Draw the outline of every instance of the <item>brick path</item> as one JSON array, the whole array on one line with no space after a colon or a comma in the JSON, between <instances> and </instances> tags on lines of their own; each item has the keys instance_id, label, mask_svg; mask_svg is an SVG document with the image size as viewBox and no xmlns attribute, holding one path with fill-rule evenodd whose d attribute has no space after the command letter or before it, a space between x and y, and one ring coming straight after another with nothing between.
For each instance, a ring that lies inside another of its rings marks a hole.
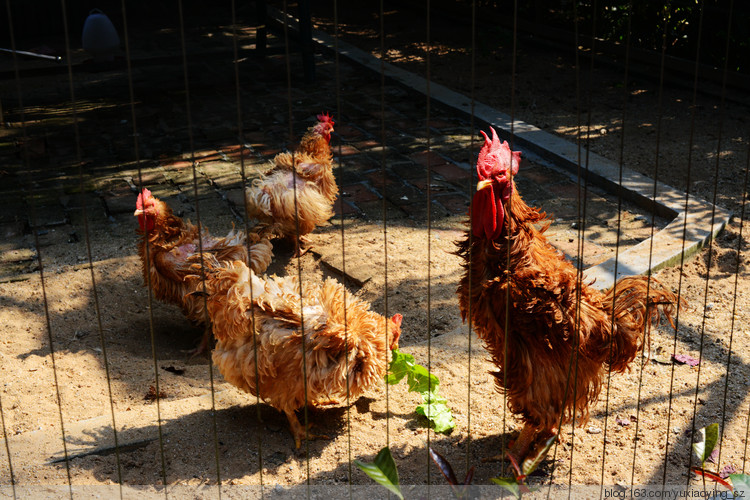
<instances>
[{"instance_id":1,"label":"brick path","mask_svg":"<svg viewBox=\"0 0 750 500\"><path fill-rule=\"evenodd\" d=\"M103 208L108 218L132 213L134 195L140 182L188 216L194 209L192 160L196 165L198 193L202 213L211 213L212 207L228 207L239 220L242 212L242 162L248 178L256 175L275 154L297 141L319 111L331 111L337 123L333 142L337 164L336 175L344 202L335 209L346 217L381 221L385 202L389 222L408 218L424 226L428 207L428 168L433 223L462 228L473 187L473 157L480 146L478 132L470 130L470 123L450 109L432 104L428 123L424 96L390 83L381 89L380 79L353 65L341 62L337 72L341 83L337 88L335 63L328 56L317 55L317 84L305 86L297 57L292 57L292 86L287 90L285 62L280 55L261 60L243 57L240 68L242 141L238 140L236 94L230 44L224 45L225 54L213 39L202 53L198 44L189 59L191 130L188 120L181 60L157 54L163 64L150 64L153 52L133 48L133 79L138 146L136 153L126 71L87 72L84 64L75 67L78 131L88 205ZM72 124L66 73L60 72L42 77L24 78L25 142L17 108L5 104L5 119L12 126L2 130L3 194L12 202L0 214L3 233L14 235L33 225L21 186L27 185L30 171L39 211L36 227L59 223L63 214L70 222L71 194L76 193L78 165L75 130ZM524 198L557 217L548 234L555 245L572 257L577 253L578 184L558 168L525 160L516 181ZM613 255L616 241L617 199L593 188L588 192L584 265L591 266ZM621 249L650 236L650 217L626 203L622 218ZM15 94L15 81L1 81L3 94ZM291 99L293 138L289 138L289 99ZM25 168L20 152L26 148L30 169ZM385 118L384 142L381 118Z\"/></svg>"}]
</instances>

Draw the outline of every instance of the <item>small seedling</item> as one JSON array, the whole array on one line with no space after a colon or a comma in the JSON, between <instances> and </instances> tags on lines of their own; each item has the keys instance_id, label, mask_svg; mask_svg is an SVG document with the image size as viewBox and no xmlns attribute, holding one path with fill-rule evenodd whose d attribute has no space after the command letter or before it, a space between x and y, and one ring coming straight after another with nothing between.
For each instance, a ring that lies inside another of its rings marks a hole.
<instances>
[{"instance_id":1,"label":"small seedling","mask_svg":"<svg viewBox=\"0 0 750 500\"><path fill-rule=\"evenodd\" d=\"M355 458L354 464L358 467L377 483L387 489L401 500L404 498L400 490L398 474L395 462L388 447L383 447L376 456L373 463L365 463Z\"/></svg>"},{"instance_id":2,"label":"small seedling","mask_svg":"<svg viewBox=\"0 0 750 500\"><path fill-rule=\"evenodd\" d=\"M443 456L431 448L429 448L429 452L432 459L438 467L441 472L444 476L451 487L454 497L461 500L469 494L469 487L473 479L475 468L471 466L464 479L460 484L451 465Z\"/></svg>"},{"instance_id":3,"label":"small seedling","mask_svg":"<svg viewBox=\"0 0 750 500\"><path fill-rule=\"evenodd\" d=\"M415 363L414 357L394 349L392 353L392 359L386 379L386 383L394 385L406 377L408 385L410 391L420 393L424 402L416 407L416 412L428 419L436 432L445 433L455 428L455 422L446 399L438 395L439 381L438 377L431 373L424 367Z\"/></svg>"},{"instance_id":4,"label":"small seedling","mask_svg":"<svg viewBox=\"0 0 750 500\"><path fill-rule=\"evenodd\" d=\"M490 478L493 482L501 486L509 492L516 498L520 499L523 493L531 493L535 488L529 487L526 483L526 477L536 470L546 456L558 436L554 434L545 441L523 460L523 462L519 465L513 456L509 454L507 455L515 471L515 477L506 477Z\"/></svg>"},{"instance_id":5,"label":"small seedling","mask_svg":"<svg viewBox=\"0 0 750 500\"><path fill-rule=\"evenodd\" d=\"M376 456L373 463L366 463L356 459L353 461L357 466L378 484L386 488L400 499L404 498L400 488L398 474L396 465L389 448L384 446ZM463 483L459 483L451 465L442 455L430 448L429 449L430 456L436 464L450 485L455 498L460 500L466 497L469 492L468 486L470 485L474 474L474 466L469 470L464 479Z\"/></svg>"}]
</instances>

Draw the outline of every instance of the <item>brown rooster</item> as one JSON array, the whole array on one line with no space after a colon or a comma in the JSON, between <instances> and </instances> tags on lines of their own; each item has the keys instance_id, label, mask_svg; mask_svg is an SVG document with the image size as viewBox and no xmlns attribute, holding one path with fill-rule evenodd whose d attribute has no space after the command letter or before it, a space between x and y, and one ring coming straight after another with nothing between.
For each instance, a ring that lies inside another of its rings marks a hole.
<instances>
[{"instance_id":1,"label":"brown rooster","mask_svg":"<svg viewBox=\"0 0 750 500\"><path fill-rule=\"evenodd\" d=\"M227 381L244 391L257 395L272 406L286 414L297 449L307 434L294 412L306 405L336 404L345 401L348 392L352 401L369 388L382 381L391 359L391 350L397 348L402 318L398 313L388 320L369 309L369 304L349 294L342 285L331 278L321 283L305 283L301 300L297 277L274 277L261 279L241 261L220 263L209 254L205 261L207 305L217 343L213 352L213 361ZM188 278L196 291L194 295L201 296L202 284L200 276L196 273ZM200 270L200 264L193 264L193 270ZM199 263L197 255L190 260Z\"/></svg>"},{"instance_id":2,"label":"brown rooster","mask_svg":"<svg viewBox=\"0 0 750 500\"><path fill-rule=\"evenodd\" d=\"M202 298L187 295L189 291L185 279L184 264L190 256L199 253L199 232L198 227L176 216L168 205L152 195L148 189L144 189L137 199L134 215L138 217L140 238L139 245L139 252L143 266L144 284L148 283L149 277L154 296L158 300L179 305L189 320L197 325L203 324L205 316ZM220 261L247 260L248 254L246 237L244 232L232 230L226 237L212 237L204 228L201 239L202 251L210 254ZM268 240L251 233L250 257L253 270L257 272L264 272L272 260L272 245ZM205 335L196 352L202 352L207 348L209 339Z\"/></svg>"},{"instance_id":3,"label":"brown rooster","mask_svg":"<svg viewBox=\"0 0 750 500\"><path fill-rule=\"evenodd\" d=\"M576 268L548 242L544 234L550 222L545 213L528 206L519 195L512 178L518 171L521 152L512 152L505 141L501 144L493 128L491 141L483 131L485 142L478 155L477 169L479 178L471 215L471 234L458 243L458 255L463 257L465 271L457 290L463 319L468 317L500 370L494 373L498 389L505 392L510 410L521 417L525 425L509 453L520 465L533 446L554 435L560 426L574 421L581 426L588 420L590 405L595 403L600 392L604 370L608 365L615 373L624 371L642 348L646 329L659 323L659 308L671 323L678 298L655 280L643 276L623 278L609 291L602 292L581 281Z\"/></svg>"},{"instance_id":4,"label":"brown rooster","mask_svg":"<svg viewBox=\"0 0 750 500\"><path fill-rule=\"evenodd\" d=\"M328 114L319 114L316 125L308 129L295 152L281 152L273 159L273 168L260 178L254 180L251 186L246 189L247 217L256 218L264 228L264 233L290 240L295 244L295 255L304 254L299 242L307 242L305 236L333 216L333 206L338 190L332 170L332 156L330 142L334 121ZM297 202L295 211L295 193Z\"/></svg>"}]
</instances>

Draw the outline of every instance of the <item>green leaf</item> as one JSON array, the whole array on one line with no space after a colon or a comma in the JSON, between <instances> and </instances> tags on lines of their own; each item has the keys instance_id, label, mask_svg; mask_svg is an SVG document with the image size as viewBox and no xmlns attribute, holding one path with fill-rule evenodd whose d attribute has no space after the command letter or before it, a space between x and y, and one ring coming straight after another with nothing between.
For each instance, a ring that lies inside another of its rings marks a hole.
<instances>
[{"instance_id":1,"label":"green leaf","mask_svg":"<svg viewBox=\"0 0 750 500\"><path fill-rule=\"evenodd\" d=\"M415 365L414 357L408 354L402 353L397 349L393 349L392 352L392 360L389 368L389 372L386 377L386 384L394 385L401 381L406 375L412 371Z\"/></svg>"},{"instance_id":2,"label":"green leaf","mask_svg":"<svg viewBox=\"0 0 750 500\"><path fill-rule=\"evenodd\" d=\"M520 499L521 495L520 487L515 478L507 478L499 477L497 478L490 478L490 480L499 485L512 494L515 498Z\"/></svg>"},{"instance_id":3,"label":"green leaf","mask_svg":"<svg viewBox=\"0 0 750 500\"><path fill-rule=\"evenodd\" d=\"M527 456L525 460L522 462L521 469L521 473L526 476L530 475L539 465L547 455L549 450L555 442L557 435L549 437L542 448L538 450L534 450L535 454L532 456Z\"/></svg>"},{"instance_id":4,"label":"green leaf","mask_svg":"<svg viewBox=\"0 0 750 500\"><path fill-rule=\"evenodd\" d=\"M732 483L733 487L733 491L743 493L746 498L750 493L750 475L744 474L730 474L729 477Z\"/></svg>"},{"instance_id":5,"label":"green leaf","mask_svg":"<svg viewBox=\"0 0 750 500\"><path fill-rule=\"evenodd\" d=\"M448 406L443 403L433 403L429 404L425 403L416 407L416 413L425 416L434 426L434 430L439 433L445 433L455 428L455 422Z\"/></svg>"},{"instance_id":6,"label":"green leaf","mask_svg":"<svg viewBox=\"0 0 750 500\"><path fill-rule=\"evenodd\" d=\"M450 409L447 405L447 399L436 394L432 393L421 393L424 403L416 407L417 413L426 417L434 426L435 431L441 433L447 432L455 428L455 423Z\"/></svg>"},{"instance_id":7,"label":"green leaf","mask_svg":"<svg viewBox=\"0 0 750 500\"><path fill-rule=\"evenodd\" d=\"M417 413L426 417L434 427L435 432L447 432L456 427L450 410L447 405L447 399L438 395L439 381L438 377L431 373L424 367L415 363L414 357L394 349L392 353L392 360L386 380L387 384L396 384L406 376L410 391L420 393L424 403L415 408Z\"/></svg>"},{"instance_id":8,"label":"green leaf","mask_svg":"<svg viewBox=\"0 0 750 500\"><path fill-rule=\"evenodd\" d=\"M403 496L400 490L398 474L395 462L388 447L383 447L376 456L373 463L366 463L356 459L353 461L357 466L378 484L384 487L403 500Z\"/></svg>"},{"instance_id":9,"label":"green leaf","mask_svg":"<svg viewBox=\"0 0 750 500\"><path fill-rule=\"evenodd\" d=\"M693 443L693 449L700 460L702 467L713 451L718 442L719 434L719 427L718 423L713 423L697 431L699 439Z\"/></svg>"},{"instance_id":10,"label":"green leaf","mask_svg":"<svg viewBox=\"0 0 750 500\"><path fill-rule=\"evenodd\" d=\"M412 369L408 374L408 385L410 391L423 393L428 392L437 392L439 381L438 377L433 374L429 373L427 369L421 365L415 364Z\"/></svg>"}]
</instances>

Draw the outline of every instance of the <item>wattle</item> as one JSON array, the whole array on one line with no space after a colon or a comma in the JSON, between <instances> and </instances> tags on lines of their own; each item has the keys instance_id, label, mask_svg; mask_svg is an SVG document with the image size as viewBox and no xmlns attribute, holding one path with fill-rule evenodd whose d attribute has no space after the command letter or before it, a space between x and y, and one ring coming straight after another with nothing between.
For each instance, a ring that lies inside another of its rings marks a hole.
<instances>
[{"instance_id":1,"label":"wattle","mask_svg":"<svg viewBox=\"0 0 750 500\"><path fill-rule=\"evenodd\" d=\"M147 217L144 215L139 215L138 220L141 231L148 232L152 231L155 225L155 223L152 217Z\"/></svg>"},{"instance_id":2,"label":"wattle","mask_svg":"<svg viewBox=\"0 0 750 500\"><path fill-rule=\"evenodd\" d=\"M502 232L504 220L504 208L496 196L494 190L494 186L490 186L476 192L473 199L472 214L472 232L475 237L493 240L499 237Z\"/></svg>"}]
</instances>

